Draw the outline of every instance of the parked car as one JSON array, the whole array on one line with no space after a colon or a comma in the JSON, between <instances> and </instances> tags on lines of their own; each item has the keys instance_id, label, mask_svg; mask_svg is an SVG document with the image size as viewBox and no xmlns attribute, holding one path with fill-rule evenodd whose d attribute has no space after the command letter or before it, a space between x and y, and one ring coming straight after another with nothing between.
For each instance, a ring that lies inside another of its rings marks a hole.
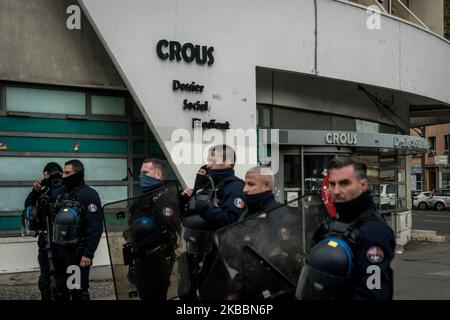
<instances>
[{"instance_id":1,"label":"parked car","mask_svg":"<svg viewBox=\"0 0 450 320\"><path fill-rule=\"evenodd\" d=\"M391 184L380 184L380 209L382 210L395 208L396 204L396 200L395 185Z\"/></svg>"},{"instance_id":2,"label":"parked car","mask_svg":"<svg viewBox=\"0 0 450 320\"><path fill-rule=\"evenodd\" d=\"M432 193L431 191L424 191L426 192L421 192L416 196L413 197L413 208L417 208L421 210L425 210L431 207L430 204L430 197Z\"/></svg>"},{"instance_id":3,"label":"parked car","mask_svg":"<svg viewBox=\"0 0 450 320\"><path fill-rule=\"evenodd\" d=\"M430 207L435 209L439 211L450 208L450 189L437 189L432 192L432 193L430 197L429 204Z\"/></svg>"}]
</instances>

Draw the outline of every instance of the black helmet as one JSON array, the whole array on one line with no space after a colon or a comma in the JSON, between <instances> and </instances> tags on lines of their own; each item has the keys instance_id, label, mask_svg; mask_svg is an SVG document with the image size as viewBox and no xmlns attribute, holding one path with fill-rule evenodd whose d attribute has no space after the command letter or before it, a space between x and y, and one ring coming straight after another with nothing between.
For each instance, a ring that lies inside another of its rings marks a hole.
<instances>
[{"instance_id":1,"label":"black helmet","mask_svg":"<svg viewBox=\"0 0 450 320\"><path fill-rule=\"evenodd\" d=\"M213 232L209 224L199 215L192 215L185 218L183 222L183 239L186 241L187 253L192 254L207 254L211 252L213 248Z\"/></svg>"},{"instance_id":2,"label":"black helmet","mask_svg":"<svg viewBox=\"0 0 450 320\"><path fill-rule=\"evenodd\" d=\"M40 222L39 221L38 212L36 207L34 206L28 206L23 210L21 215L22 229L22 235L23 237L36 236L38 231Z\"/></svg>"},{"instance_id":3,"label":"black helmet","mask_svg":"<svg viewBox=\"0 0 450 320\"><path fill-rule=\"evenodd\" d=\"M158 236L163 230L160 224L156 223L151 217L145 215L140 217L131 224L130 229L130 240L133 244L138 245L146 243L155 240Z\"/></svg>"},{"instance_id":4,"label":"black helmet","mask_svg":"<svg viewBox=\"0 0 450 320\"><path fill-rule=\"evenodd\" d=\"M334 237L330 237L323 240L314 246L302 269L297 286L296 295L297 299L304 300L322 300L339 299L346 287L345 287L351 275L353 264L353 256L352 251L348 244L342 239Z\"/></svg>"},{"instance_id":5,"label":"black helmet","mask_svg":"<svg viewBox=\"0 0 450 320\"><path fill-rule=\"evenodd\" d=\"M53 225L53 242L59 244L74 244L78 243L80 234L79 226L80 224L80 215L77 210L71 207L62 207L56 215Z\"/></svg>"}]
</instances>

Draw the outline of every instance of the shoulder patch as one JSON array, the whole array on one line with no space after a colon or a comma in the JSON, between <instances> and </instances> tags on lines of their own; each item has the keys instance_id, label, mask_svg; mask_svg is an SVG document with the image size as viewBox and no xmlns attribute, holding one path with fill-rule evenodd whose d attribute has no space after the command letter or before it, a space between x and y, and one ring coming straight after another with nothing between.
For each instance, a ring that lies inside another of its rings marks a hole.
<instances>
[{"instance_id":1,"label":"shoulder patch","mask_svg":"<svg viewBox=\"0 0 450 320\"><path fill-rule=\"evenodd\" d=\"M88 211L92 213L95 213L97 210L97 206L93 203L88 206Z\"/></svg>"},{"instance_id":2,"label":"shoulder patch","mask_svg":"<svg viewBox=\"0 0 450 320\"><path fill-rule=\"evenodd\" d=\"M174 212L174 210L173 209L169 207L164 207L166 208L163 208L162 212L164 216L169 217L173 216Z\"/></svg>"},{"instance_id":3,"label":"shoulder patch","mask_svg":"<svg viewBox=\"0 0 450 320\"><path fill-rule=\"evenodd\" d=\"M240 208L240 209L244 208L245 204L243 200L244 199L242 199L238 197L234 199L234 203L235 207Z\"/></svg>"},{"instance_id":4,"label":"shoulder patch","mask_svg":"<svg viewBox=\"0 0 450 320\"><path fill-rule=\"evenodd\" d=\"M367 250L366 255L367 259L373 264L378 264L382 262L384 258L384 253L382 249L378 246L372 246Z\"/></svg>"}]
</instances>

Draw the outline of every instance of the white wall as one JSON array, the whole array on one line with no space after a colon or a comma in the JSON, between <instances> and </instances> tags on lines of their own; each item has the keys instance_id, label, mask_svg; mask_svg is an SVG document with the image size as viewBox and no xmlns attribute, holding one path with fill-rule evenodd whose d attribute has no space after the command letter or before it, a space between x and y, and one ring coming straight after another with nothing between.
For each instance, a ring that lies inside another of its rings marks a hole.
<instances>
[{"instance_id":1,"label":"white wall","mask_svg":"<svg viewBox=\"0 0 450 320\"><path fill-rule=\"evenodd\" d=\"M11 237L9 238L0 238L0 273L10 273L35 271L39 270L37 238L31 238ZM109 254L105 234L103 234L93 260L93 266L106 266L110 264Z\"/></svg>"},{"instance_id":2,"label":"white wall","mask_svg":"<svg viewBox=\"0 0 450 320\"><path fill-rule=\"evenodd\" d=\"M369 16L364 8L345 2L326 0L317 0L317 12L313 0L194 0L190 1L176 0L157 1L153 0L80 0L81 4L146 118L169 159L173 160L168 153L174 143L169 136L175 128L191 128L191 118L196 117L221 121L230 121L232 128L255 128L255 108L256 100L255 67L258 66L351 81L421 95L445 102L450 104L450 47L448 42L427 31L389 16L381 16L381 30L370 30L365 26ZM200 66L192 63L161 61L156 54L156 44L160 39L214 46L215 63L211 66ZM181 94L172 92L171 83L174 79L195 82L206 85L204 94L194 97L210 101L211 111L206 114L182 110L181 103L184 98L193 98L193 94ZM189 166L177 164L174 169L181 180L191 185L198 165ZM252 164L237 167L238 174L243 175L245 169ZM314 33L317 21L317 39Z\"/></svg>"}]
</instances>

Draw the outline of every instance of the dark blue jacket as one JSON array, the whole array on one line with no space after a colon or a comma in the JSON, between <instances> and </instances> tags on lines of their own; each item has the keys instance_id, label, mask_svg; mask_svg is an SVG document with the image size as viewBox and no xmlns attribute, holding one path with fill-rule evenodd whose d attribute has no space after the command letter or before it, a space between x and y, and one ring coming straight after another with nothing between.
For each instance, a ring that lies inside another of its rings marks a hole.
<instances>
[{"instance_id":1,"label":"dark blue jacket","mask_svg":"<svg viewBox=\"0 0 450 320\"><path fill-rule=\"evenodd\" d=\"M84 242L83 240L82 255L92 259L100 241L103 230L103 212L100 199L98 193L93 189L85 184L75 189L73 193L66 194L63 199L71 199L80 202L85 214L85 227L82 231Z\"/></svg>"},{"instance_id":2,"label":"dark blue jacket","mask_svg":"<svg viewBox=\"0 0 450 320\"><path fill-rule=\"evenodd\" d=\"M393 232L384 221L374 219L360 225L358 229L360 233L357 243L353 250L354 256L353 283L350 299L355 300L391 300L393 297L393 272L390 265L394 258L395 246L395 237ZM374 273L367 270L370 266L375 266L379 267L380 273L380 289L368 289L367 282ZM382 255L382 260L379 262L370 262L370 255L374 254L373 250L378 250Z\"/></svg>"},{"instance_id":3,"label":"dark blue jacket","mask_svg":"<svg viewBox=\"0 0 450 320\"><path fill-rule=\"evenodd\" d=\"M235 176L233 169L226 169L222 170L215 170L210 173L217 187L220 186L225 179L230 182L225 183L218 191L217 195L219 200L220 200L219 207L215 207L211 202L208 202L204 210L200 214L208 223L213 229L217 229L237 221L241 215L245 213L247 209L245 194L243 191L244 187L244 182Z\"/></svg>"},{"instance_id":4,"label":"dark blue jacket","mask_svg":"<svg viewBox=\"0 0 450 320\"><path fill-rule=\"evenodd\" d=\"M353 256L353 267L351 279L348 288L346 296L340 298L355 300L391 300L393 296L393 271L391 268L391 263L394 258L395 248L395 236L392 230L376 213L376 209L369 192L363 194L358 198L340 206L336 205L339 216L337 220L346 223L355 224L353 229L357 230L355 243L351 245ZM329 228L322 225L316 232L313 239L315 243L320 241L329 236ZM370 269L372 268L379 270L380 288L369 288L368 283L375 284L374 280L378 273Z\"/></svg>"}]
</instances>

